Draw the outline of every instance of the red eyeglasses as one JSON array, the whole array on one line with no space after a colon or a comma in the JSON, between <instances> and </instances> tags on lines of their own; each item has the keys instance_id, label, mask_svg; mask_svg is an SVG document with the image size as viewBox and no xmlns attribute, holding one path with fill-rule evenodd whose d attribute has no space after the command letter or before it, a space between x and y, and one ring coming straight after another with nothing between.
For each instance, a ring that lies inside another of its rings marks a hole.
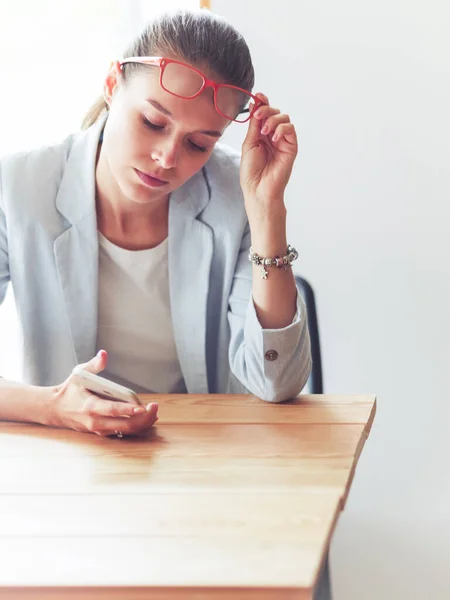
<instances>
[{"instance_id":1,"label":"red eyeglasses","mask_svg":"<svg viewBox=\"0 0 450 600\"><path fill-rule=\"evenodd\" d=\"M207 87L212 87L214 94L214 105L217 112L222 116L234 122L243 123L247 122L253 114L263 103L260 99L242 88L226 84L219 84L207 78L198 70L190 65L171 59L160 57L128 57L119 62L121 68L124 63L138 63L160 67L160 84L163 89L174 96L185 99L192 99L198 96ZM254 105L250 108L250 102Z\"/></svg>"}]
</instances>

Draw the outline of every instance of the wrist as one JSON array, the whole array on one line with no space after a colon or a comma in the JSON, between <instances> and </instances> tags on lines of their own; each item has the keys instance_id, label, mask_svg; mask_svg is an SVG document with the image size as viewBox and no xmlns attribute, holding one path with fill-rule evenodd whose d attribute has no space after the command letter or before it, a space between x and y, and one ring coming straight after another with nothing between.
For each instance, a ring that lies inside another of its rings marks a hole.
<instances>
[{"instance_id":1,"label":"wrist","mask_svg":"<svg viewBox=\"0 0 450 600\"><path fill-rule=\"evenodd\" d=\"M251 239L251 245L256 253L266 256L284 255L287 247L286 220L286 212L283 214L279 214L271 216L266 214L256 219L249 220L250 233Z\"/></svg>"},{"instance_id":2,"label":"wrist","mask_svg":"<svg viewBox=\"0 0 450 600\"><path fill-rule=\"evenodd\" d=\"M248 258L253 265L260 270L261 278L266 280L268 277L268 273L267 268L275 267L277 269L282 269L290 272L292 263L298 258L298 252L292 245L287 245L286 254L269 257L265 257L261 256L250 247Z\"/></svg>"},{"instance_id":3,"label":"wrist","mask_svg":"<svg viewBox=\"0 0 450 600\"><path fill-rule=\"evenodd\" d=\"M50 386L46 387L37 387L39 397L37 399L40 407L39 416L39 422L44 425L56 427L60 427L60 420L58 410L60 390L61 386Z\"/></svg>"},{"instance_id":4,"label":"wrist","mask_svg":"<svg viewBox=\"0 0 450 600\"><path fill-rule=\"evenodd\" d=\"M275 196L259 198L257 196L244 194L244 199L247 212L254 214L256 218L263 218L272 217L277 218L286 217L286 212L287 212L284 200L284 196Z\"/></svg>"},{"instance_id":5,"label":"wrist","mask_svg":"<svg viewBox=\"0 0 450 600\"><path fill-rule=\"evenodd\" d=\"M271 207L276 208L285 208L285 195L283 191L273 191L273 193L267 194L262 190L258 192L252 189L247 189L241 188L243 193L244 198L247 204L253 203L267 209Z\"/></svg>"}]
</instances>

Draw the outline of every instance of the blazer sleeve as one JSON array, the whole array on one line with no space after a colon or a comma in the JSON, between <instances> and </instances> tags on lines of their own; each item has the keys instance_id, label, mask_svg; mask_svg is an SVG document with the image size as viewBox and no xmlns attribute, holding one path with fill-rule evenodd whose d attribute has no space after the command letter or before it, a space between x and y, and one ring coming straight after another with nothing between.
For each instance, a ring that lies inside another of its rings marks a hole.
<instances>
[{"instance_id":1,"label":"blazer sleeve","mask_svg":"<svg viewBox=\"0 0 450 600\"><path fill-rule=\"evenodd\" d=\"M229 358L231 371L246 388L261 399L271 402L279 402L297 396L305 385L311 370L311 353L305 303L297 291L297 311L293 323L282 329L262 329L258 319L252 297L252 266L248 259L248 253L250 245L250 233L247 225L242 241L234 275L229 302L228 318L231 331Z\"/></svg>"},{"instance_id":2,"label":"blazer sleeve","mask_svg":"<svg viewBox=\"0 0 450 600\"><path fill-rule=\"evenodd\" d=\"M6 221L2 193L2 180L1 161L0 163L0 304L2 303L5 297L8 284L10 278L9 273L9 266L8 251L7 236Z\"/></svg>"}]
</instances>

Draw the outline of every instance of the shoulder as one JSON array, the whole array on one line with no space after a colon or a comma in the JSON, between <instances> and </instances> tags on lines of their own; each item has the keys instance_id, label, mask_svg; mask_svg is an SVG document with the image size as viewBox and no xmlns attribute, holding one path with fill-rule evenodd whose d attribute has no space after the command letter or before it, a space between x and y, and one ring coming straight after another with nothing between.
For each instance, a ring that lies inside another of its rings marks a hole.
<instances>
[{"instance_id":1,"label":"shoulder","mask_svg":"<svg viewBox=\"0 0 450 600\"><path fill-rule=\"evenodd\" d=\"M240 183L240 153L222 143L218 143L215 148L210 158L203 169L203 174L209 191L209 201L204 213L205 220L209 220L216 232L220 230L227 230L227 235L232 233L238 237L242 235L247 223L247 216L245 210L244 199Z\"/></svg>"},{"instance_id":2,"label":"shoulder","mask_svg":"<svg viewBox=\"0 0 450 600\"><path fill-rule=\"evenodd\" d=\"M84 132L70 134L59 143L42 146L4 156L0 161L0 201L4 211L8 217L20 223L36 221L60 223L56 206L56 200L66 173L66 169L78 140L83 137Z\"/></svg>"},{"instance_id":3,"label":"shoulder","mask_svg":"<svg viewBox=\"0 0 450 600\"><path fill-rule=\"evenodd\" d=\"M36 189L36 186L43 186L47 183L56 183L60 181L75 138L77 134L73 134L68 136L60 143L33 148L26 151L17 152L1 157L0 162L1 176L3 192L31 189Z\"/></svg>"},{"instance_id":4,"label":"shoulder","mask_svg":"<svg viewBox=\"0 0 450 600\"><path fill-rule=\"evenodd\" d=\"M222 188L228 193L235 188L240 191L239 175L240 161L241 160L240 153L225 144L218 142L215 147L209 159L204 168L205 174L211 187Z\"/></svg>"},{"instance_id":5,"label":"shoulder","mask_svg":"<svg viewBox=\"0 0 450 600\"><path fill-rule=\"evenodd\" d=\"M221 165L222 168L239 169L240 162L241 156L240 152L221 142L217 142L215 146L210 159L207 164L217 165Z\"/></svg>"}]
</instances>

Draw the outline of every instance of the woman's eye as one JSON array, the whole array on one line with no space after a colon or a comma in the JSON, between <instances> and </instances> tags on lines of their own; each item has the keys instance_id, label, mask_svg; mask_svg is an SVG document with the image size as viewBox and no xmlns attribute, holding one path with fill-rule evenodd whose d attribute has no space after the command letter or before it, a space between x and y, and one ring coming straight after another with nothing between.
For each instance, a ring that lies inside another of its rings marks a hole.
<instances>
[{"instance_id":1,"label":"woman's eye","mask_svg":"<svg viewBox=\"0 0 450 600\"><path fill-rule=\"evenodd\" d=\"M190 140L189 142L193 150L202 152L206 152L207 150L207 148L202 146L200 146L196 144Z\"/></svg>"},{"instance_id":2,"label":"woman's eye","mask_svg":"<svg viewBox=\"0 0 450 600\"><path fill-rule=\"evenodd\" d=\"M162 130L164 127L153 123L146 118L144 116L144 124L151 129L156 130Z\"/></svg>"},{"instance_id":3,"label":"woman's eye","mask_svg":"<svg viewBox=\"0 0 450 600\"><path fill-rule=\"evenodd\" d=\"M160 131L164 129L164 125L158 125L152 122L144 116L143 121L145 126L151 129L156 131ZM200 152L207 152L208 148L197 144L191 140L189 140L189 144L192 150Z\"/></svg>"}]
</instances>

